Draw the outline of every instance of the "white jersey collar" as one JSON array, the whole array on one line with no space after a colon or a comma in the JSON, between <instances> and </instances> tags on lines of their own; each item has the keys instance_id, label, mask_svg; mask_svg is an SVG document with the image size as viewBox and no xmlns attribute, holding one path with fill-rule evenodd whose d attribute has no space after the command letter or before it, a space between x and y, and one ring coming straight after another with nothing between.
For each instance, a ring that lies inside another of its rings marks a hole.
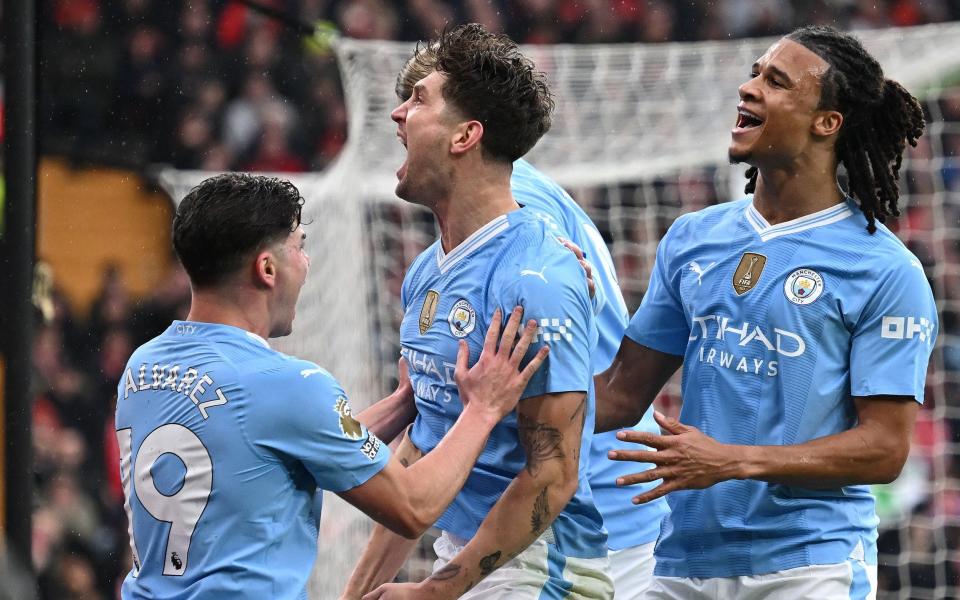
<instances>
[{"instance_id":1,"label":"white jersey collar","mask_svg":"<svg viewBox=\"0 0 960 600\"><path fill-rule=\"evenodd\" d=\"M441 242L437 243L437 266L443 275L459 262L509 227L508 215L504 214L494 219L476 231L448 253L444 253Z\"/></svg>"},{"instance_id":2,"label":"white jersey collar","mask_svg":"<svg viewBox=\"0 0 960 600\"><path fill-rule=\"evenodd\" d=\"M763 242L779 237L830 224L848 218L854 214L847 202L843 201L829 208L782 223L771 226L761 214L756 209L751 200L744 213L747 220L760 237Z\"/></svg>"}]
</instances>

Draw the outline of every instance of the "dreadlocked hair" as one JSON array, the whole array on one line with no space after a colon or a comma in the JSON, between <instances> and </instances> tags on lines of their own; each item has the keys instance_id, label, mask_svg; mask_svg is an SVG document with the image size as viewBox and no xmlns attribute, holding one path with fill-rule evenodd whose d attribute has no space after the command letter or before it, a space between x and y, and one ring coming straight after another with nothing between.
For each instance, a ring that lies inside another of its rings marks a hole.
<instances>
[{"instance_id":1,"label":"dreadlocked hair","mask_svg":"<svg viewBox=\"0 0 960 600\"><path fill-rule=\"evenodd\" d=\"M821 81L821 96L818 108L824 110L838 110L844 118L836 144L837 159L847 170L849 194L856 198L868 222L867 229L870 233L876 232L876 221L885 222L888 216L899 216L899 172L906 143L915 146L924 129L924 117L920 102L897 82L885 78L881 67L855 37L826 26L807 26L796 30L785 37L802 45L822 58L830 66ZM752 166L746 173L748 181L744 191L749 194L755 191L758 169Z\"/></svg>"}]
</instances>

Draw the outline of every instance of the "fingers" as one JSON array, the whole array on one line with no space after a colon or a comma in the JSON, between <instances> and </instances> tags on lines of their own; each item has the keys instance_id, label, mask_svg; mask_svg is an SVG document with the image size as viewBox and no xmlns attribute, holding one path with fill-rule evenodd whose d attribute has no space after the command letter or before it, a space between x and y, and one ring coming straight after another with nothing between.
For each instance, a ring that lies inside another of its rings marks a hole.
<instances>
[{"instance_id":1,"label":"fingers","mask_svg":"<svg viewBox=\"0 0 960 600\"><path fill-rule=\"evenodd\" d=\"M664 483L645 493L634 497L632 501L635 504L642 504L647 503L656 499L662 497L678 488L679 487L671 483Z\"/></svg>"},{"instance_id":2,"label":"fingers","mask_svg":"<svg viewBox=\"0 0 960 600\"><path fill-rule=\"evenodd\" d=\"M400 385L402 385L406 382L409 382L409 371L407 363L404 357L400 357L398 361L398 380Z\"/></svg>"},{"instance_id":3,"label":"fingers","mask_svg":"<svg viewBox=\"0 0 960 600\"><path fill-rule=\"evenodd\" d=\"M616 479L616 486L626 486L655 481L661 479L669 479L673 470L662 468L655 468L642 472L625 475Z\"/></svg>"},{"instance_id":4,"label":"fingers","mask_svg":"<svg viewBox=\"0 0 960 600\"><path fill-rule=\"evenodd\" d=\"M485 337L483 348L483 353L491 354L495 353L497 340L501 330L502 316L502 310L498 307L495 311Z\"/></svg>"},{"instance_id":5,"label":"fingers","mask_svg":"<svg viewBox=\"0 0 960 600\"><path fill-rule=\"evenodd\" d=\"M571 241L563 238L557 238L564 246L573 252L579 261L580 260L582 264L585 258L584 254L581 248L575 244Z\"/></svg>"},{"instance_id":6,"label":"fingers","mask_svg":"<svg viewBox=\"0 0 960 600\"><path fill-rule=\"evenodd\" d=\"M620 449L608 451L608 459L624 462L634 462L658 464L666 464L663 455L655 451L627 450Z\"/></svg>"},{"instance_id":7,"label":"fingers","mask_svg":"<svg viewBox=\"0 0 960 600\"><path fill-rule=\"evenodd\" d=\"M669 436L659 435L652 433L628 429L626 430L618 431L616 436L618 440L623 441L640 444L658 449L663 449L669 446L672 442Z\"/></svg>"},{"instance_id":8,"label":"fingers","mask_svg":"<svg viewBox=\"0 0 960 600\"><path fill-rule=\"evenodd\" d=\"M531 319L527 323L524 329L523 334L517 342L510 357L510 364L515 367L518 367L526 353L537 331L537 324L535 320Z\"/></svg>"},{"instance_id":9,"label":"fingers","mask_svg":"<svg viewBox=\"0 0 960 600\"><path fill-rule=\"evenodd\" d=\"M655 420L662 429L672 434L679 434L687 431L691 428L685 425L684 425L675 419L667 417L658 411L654 411L654 416Z\"/></svg>"},{"instance_id":10,"label":"fingers","mask_svg":"<svg viewBox=\"0 0 960 600\"><path fill-rule=\"evenodd\" d=\"M501 350L508 352L512 348L522 321L523 308L520 306L515 306L511 313L502 334L500 345Z\"/></svg>"},{"instance_id":11,"label":"fingers","mask_svg":"<svg viewBox=\"0 0 960 600\"><path fill-rule=\"evenodd\" d=\"M542 346L533 358L521 372L521 381L524 387L525 388L537 370L538 370L545 360L550 350L549 346Z\"/></svg>"},{"instance_id":12,"label":"fingers","mask_svg":"<svg viewBox=\"0 0 960 600\"><path fill-rule=\"evenodd\" d=\"M469 356L469 346L465 339L461 339L458 343L458 349L455 367L455 379L458 380L464 376L468 372Z\"/></svg>"}]
</instances>

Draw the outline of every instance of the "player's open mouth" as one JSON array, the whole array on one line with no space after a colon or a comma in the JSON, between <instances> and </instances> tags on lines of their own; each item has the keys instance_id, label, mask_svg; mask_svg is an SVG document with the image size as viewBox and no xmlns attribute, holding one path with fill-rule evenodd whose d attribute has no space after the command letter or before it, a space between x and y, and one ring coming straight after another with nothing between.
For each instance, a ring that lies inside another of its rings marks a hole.
<instances>
[{"instance_id":1,"label":"player's open mouth","mask_svg":"<svg viewBox=\"0 0 960 600\"><path fill-rule=\"evenodd\" d=\"M745 130L755 128L761 126L764 121L760 116L742 107L738 107L738 112L735 131L740 130Z\"/></svg>"}]
</instances>

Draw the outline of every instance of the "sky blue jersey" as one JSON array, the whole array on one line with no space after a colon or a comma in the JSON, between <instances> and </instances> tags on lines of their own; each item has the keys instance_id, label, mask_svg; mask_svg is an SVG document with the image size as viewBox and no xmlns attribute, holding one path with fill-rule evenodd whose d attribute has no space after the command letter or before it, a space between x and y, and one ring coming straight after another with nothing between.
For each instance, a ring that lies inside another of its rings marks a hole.
<instances>
[{"instance_id":1,"label":"sky blue jersey","mask_svg":"<svg viewBox=\"0 0 960 600\"><path fill-rule=\"evenodd\" d=\"M408 363L418 411L410 439L423 452L432 451L463 410L453 376L459 339L467 340L473 363L478 359L489 322L498 306L507 317L516 305L524 306L524 320L536 319L540 326L527 358L548 342L552 350L525 390L522 398L576 390L588 393L577 492L549 529L559 550L568 557L593 558L607 554L601 517L594 505L587 477L588 451L594 423L594 400L590 354L597 340L595 319L583 271L573 254L564 248L542 220L521 208L493 220L445 254L439 240L424 251L408 269L401 292L404 315L401 327L402 353ZM519 440L516 413L511 413L495 427L464 487L437 523L438 527L464 539L471 539L483 520L527 461Z\"/></svg>"},{"instance_id":2,"label":"sky blue jersey","mask_svg":"<svg viewBox=\"0 0 960 600\"><path fill-rule=\"evenodd\" d=\"M319 488L341 493L365 482L386 466L390 450L352 417L346 395L334 378L317 365L276 352L260 337L232 326L176 320L164 333L133 352L118 388L116 426L134 566L121 587L123 599L306 598L305 584L316 556L320 499Z\"/></svg>"},{"instance_id":3,"label":"sky blue jersey","mask_svg":"<svg viewBox=\"0 0 960 600\"><path fill-rule=\"evenodd\" d=\"M604 301L597 315L598 343L592 355L592 367L595 374L604 371L611 363L618 350L629 319L629 313L620 290L612 257L601 235L589 217L565 190L525 160L515 161L511 183L511 190L516 201L542 218L551 230L577 244L593 267L595 285ZM636 450L636 445L620 443L614 431L594 434L590 455L590 482L595 502L608 532L608 547L615 551L654 541L659 534L662 517L668 510L667 501L662 498L640 506L632 505L632 497L656 486L659 481L620 488L614 484L618 477L643 470L645 466L634 463L612 461L606 456L609 450L627 446ZM639 431L660 432L650 408L634 428Z\"/></svg>"},{"instance_id":4,"label":"sky blue jersey","mask_svg":"<svg viewBox=\"0 0 960 600\"><path fill-rule=\"evenodd\" d=\"M866 219L854 202L847 200L831 208L771 227L747 199L715 206L678 218L660 244L648 291L626 334L644 346L684 357L681 420L724 443L752 445L791 445L854 428L858 418L852 398L879 395L910 396L922 403L926 369L938 328L935 304L920 262L881 223L873 236L866 231ZM855 557L876 565L877 518L868 485L817 490L753 480L733 480L702 489L669 493L670 512L655 550L657 575L705 578L764 574L809 565L839 563Z\"/></svg>"}]
</instances>

